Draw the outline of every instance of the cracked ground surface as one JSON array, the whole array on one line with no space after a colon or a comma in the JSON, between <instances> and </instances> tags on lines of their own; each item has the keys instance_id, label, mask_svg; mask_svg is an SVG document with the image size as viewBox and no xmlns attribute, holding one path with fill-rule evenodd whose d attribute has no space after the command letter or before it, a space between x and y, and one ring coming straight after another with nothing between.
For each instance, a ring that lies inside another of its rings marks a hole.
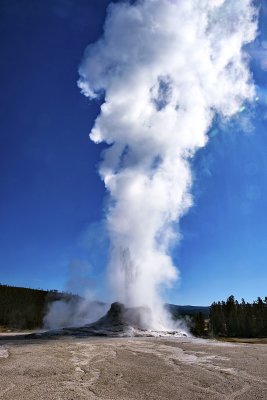
<instances>
[{"instance_id":1,"label":"cracked ground surface","mask_svg":"<svg viewBox=\"0 0 267 400\"><path fill-rule=\"evenodd\" d=\"M65 338L54 340L11 340L0 343L0 400L63 399L113 400L172 399L194 400L209 399L241 400L267 399L267 344L222 344L217 342L188 339L178 339L172 340L160 338L128 338L98 339Z\"/></svg>"}]
</instances>

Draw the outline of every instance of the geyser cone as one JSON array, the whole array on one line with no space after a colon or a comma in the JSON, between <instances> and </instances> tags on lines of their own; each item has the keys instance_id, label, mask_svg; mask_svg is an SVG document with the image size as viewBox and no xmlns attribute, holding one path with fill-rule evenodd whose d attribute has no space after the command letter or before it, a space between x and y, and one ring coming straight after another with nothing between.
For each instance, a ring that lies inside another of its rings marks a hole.
<instances>
[{"instance_id":1,"label":"geyser cone","mask_svg":"<svg viewBox=\"0 0 267 400\"><path fill-rule=\"evenodd\" d=\"M130 327L138 329L148 329L151 325L152 312L148 307L144 307L126 308L123 304L118 302L113 302L107 314L94 323L87 326L89 327L104 328L110 329L114 328L124 330Z\"/></svg>"}]
</instances>

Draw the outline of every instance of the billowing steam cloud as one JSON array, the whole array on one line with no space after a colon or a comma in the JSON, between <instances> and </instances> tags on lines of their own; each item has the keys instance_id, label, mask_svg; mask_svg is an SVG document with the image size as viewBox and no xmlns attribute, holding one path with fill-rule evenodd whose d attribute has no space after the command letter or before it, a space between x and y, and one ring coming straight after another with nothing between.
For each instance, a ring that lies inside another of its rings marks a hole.
<instances>
[{"instance_id":1,"label":"billowing steam cloud","mask_svg":"<svg viewBox=\"0 0 267 400\"><path fill-rule=\"evenodd\" d=\"M178 273L169 254L170 243L179 236L173 226L192 204L190 190L192 182L190 160L197 150L206 144L208 130L216 113L229 118L238 111L245 100L252 100L254 91L243 46L253 40L256 34L256 13L251 0L142 0L110 4L102 38L87 47L80 70L79 86L84 94L92 99L99 97L104 99L100 113L89 136L95 143L106 142L109 146L105 152L100 168L100 174L110 195L110 203L106 218L111 247L109 274L115 298L130 306L148 305L154 310L159 310L159 292L162 285L169 285L177 279ZM158 328L160 315L155 314L152 324Z\"/></svg>"}]
</instances>

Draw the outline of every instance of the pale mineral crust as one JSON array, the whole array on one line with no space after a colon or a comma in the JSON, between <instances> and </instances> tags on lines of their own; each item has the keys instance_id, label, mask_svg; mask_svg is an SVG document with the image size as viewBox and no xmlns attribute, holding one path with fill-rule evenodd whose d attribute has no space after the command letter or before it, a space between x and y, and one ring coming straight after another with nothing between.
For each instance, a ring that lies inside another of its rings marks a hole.
<instances>
[{"instance_id":1,"label":"pale mineral crust","mask_svg":"<svg viewBox=\"0 0 267 400\"><path fill-rule=\"evenodd\" d=\"M169 399L194 400L223 399L250 400L267 398L267 346L263 344L224 344L213 341L184 338L171 339L161 338L88 338L63 337L59 339L41 340L16 340L12 339L1 341L0 348L4 356L0 358L0 400L26 400L95 399L115 400Z\"/></svg>"}]
</instances>

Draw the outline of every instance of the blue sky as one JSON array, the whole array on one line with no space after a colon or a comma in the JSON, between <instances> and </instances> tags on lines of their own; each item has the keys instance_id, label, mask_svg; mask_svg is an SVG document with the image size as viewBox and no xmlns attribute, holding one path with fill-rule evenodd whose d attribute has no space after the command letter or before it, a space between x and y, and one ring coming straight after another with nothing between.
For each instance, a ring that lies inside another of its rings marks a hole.
<instances>
[{"instance_id":1,"label":"blue sky","mask_svg":"<svg viewBox=\"0 0 267 400\"><path fill-rule=\"evenodd\" d=\"M104 187L97 173L97 166L103 146L97 146L87 138L98 111L98 102L91 103L77 89L78 67L86 45L96 40L101 34L108 0L52 0L45 2L34 0L0 0L1 54L0 77L1 83L0 132L1 136L0 161L0 282L14 285L56 289L75 289L80 281L98 292L98 297L105 297L103 285L107 243L101 225L106 201ZM266 296L267 276L267 56L267 16L267 1L261 1L260 33L255 44L250 46L251 66L259 99L254 105L248 105L229 123L217 120L209 132L210 140L207 146L198 152L193 161L194 184L193 189L194 205L181 222L182 240L173 251L173 256L180 270L180 281L166 296L169 302L183 304L209 304L233 294L239 299L253 300L260 296Z\"/></svg>"}]
</instances>

